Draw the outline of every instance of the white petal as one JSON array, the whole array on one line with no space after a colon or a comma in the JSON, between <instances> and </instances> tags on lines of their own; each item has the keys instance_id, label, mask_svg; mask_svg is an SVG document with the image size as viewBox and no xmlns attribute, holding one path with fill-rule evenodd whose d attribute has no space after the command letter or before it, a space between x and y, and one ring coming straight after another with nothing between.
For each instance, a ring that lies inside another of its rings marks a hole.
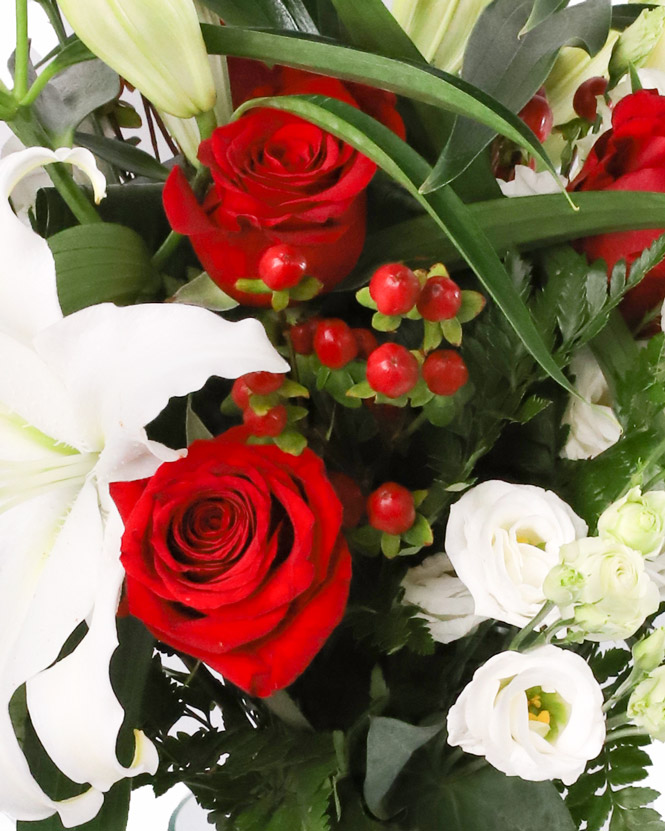
<instances>
[{"instance_id":1,"label":"white petal","mask_svg":"<svg viewBox=\"0 0 665 831\"><path fill-rule=\"evenodd\" d=\"M62 148L55 152L42 147L33 147L10 155L0 160L0 237L3 245L0 287L0 329L27 343L36 332L55 322L62 316L57 294L54 260L47 242L22 223L13 212L8 200L13 188L22 178L43 165L58 162L69 162L84 169L92 179L96 197L102 198L105 188L105 180L97 168L93 156L87 150Z\"/></svg>"},{"instance_id":2,"label":"white petal","mask_svg":"<svg viewBox=\"0 0 665 831\"><path fill-rule=\"evenodd\" d=\"M131 432L138 431L160 413L172 396L180 396L200 388L211 375L233 378L258 369L285 373L289 366L272 347L261 324L253 319L231 323L206 310L186 305L149 304L120 308L107 303L82 310L64 319L37 336L34 346L70 390L78 412L88 425L88 441L101 449L105 440L120 428Z\"/></svg>"},{"instance_id":3,"label":"white petal","mask_svg":"<svg viewBox=\"0 0 665 831\"><path fill-rule=\"evenodd\" d=\"M115 618L124 572L118 561L117 553L109 558L100 577L89 631L75 650L68 656L27 683L28 705L32 720L42 743L57 766L75 782L89 782L101 791L107 791L117 780L146 772L155 773L158 763L157 751L151 743L140 731L135 731L137 742L135 759L130 767L123 767L116 758L116 741L125 715L110 684L109 663L118 643ZM117 552L123 524L116 512L107 525L107 556Z\"/></svg>"}]
</instances>

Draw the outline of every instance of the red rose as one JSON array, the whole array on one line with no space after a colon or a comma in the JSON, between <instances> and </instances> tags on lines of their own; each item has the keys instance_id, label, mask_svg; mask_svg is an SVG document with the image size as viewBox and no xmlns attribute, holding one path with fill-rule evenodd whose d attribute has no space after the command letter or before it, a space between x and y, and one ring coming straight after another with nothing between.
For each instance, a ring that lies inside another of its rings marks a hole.
<instances>
[{"instance_id":1,"label":"red rose","mask_svg":"<svg viewBox=\"0 0 665 831\"><path fill-rule=\"evenodd\" d=\"M665 98L653 90L641 90L622 99L615 107L612 118L612 129L603 134L594 145L581 171L568 188L573 191L612 190L665 192ZM591 260L601 258L606 261L610 271L618 260L625 259L629 266L665 229L648 229L635 231L609 233L587 238L581 242L581 248ZM652 269L637 287L629 292L622 304L623 314L630 325L637 325L646 313L665 299L665 262Z\"/></svg>"},{"instance_id":2,"label":"red rose","mask_svg":"<svg viewBox=\"0 0 665 831\"><path fill-rule=\"evenodd\" d=\"M308 665L342 617L348 594L352 563L346 542L340 533L342 509L319 458L309 449L297 458L271 446L247 446L237 439L237 430L213 440L192 443L185 458L162 465L150 480L114 484L111 491L125 523L121 558L127 574L126 589L129 612L143 621L156 638L203 661L252 695L267 696L291 683Z\"/></svg>"},{"instance_id":3,"label":"red rose","mask_svg":"<svg viewBox=\"0 0 665 831\"><path fill-rule=\"evenodd\" d=\"M307 272L329 288L340 282L352 269L361 253L365 237L366 213L365 189L375 172L375 164L345 143L294 115L267 109L252 111L241 119L216 130L210 140L202 143L198 157L211 171L215 183L200 206L180 169L174 168L164 188L164 206L171 225L178 232L188 235L205 270L222 289L247 305L270 305L270 296L241 293L234 288L237 279L258 277L258 262L263 252L274 244L287 243L299 248L308 262ZM346 85L332 78L282 68L266 73L263 86L254 88L250 97L311 92L329 95L355 106L368 103L367 87ZM367 109L403 135L403 123L394 109L394 96L374 91L377 104Z\"/></svg>"}]
</instances>

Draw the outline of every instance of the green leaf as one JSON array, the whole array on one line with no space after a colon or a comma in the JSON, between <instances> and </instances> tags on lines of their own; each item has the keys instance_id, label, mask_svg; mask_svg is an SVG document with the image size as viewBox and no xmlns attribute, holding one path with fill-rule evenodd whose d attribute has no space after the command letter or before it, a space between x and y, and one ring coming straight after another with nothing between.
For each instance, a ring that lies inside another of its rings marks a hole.
<instances>
[{"instance_id":1,"label":"green leaf","mask_svg":"<svg viewBox=\"0 0 665 831\"><path fill-rule=\"evenodd\" d=\"M150 296L159 285L159 278L152 265L150 255L142 239L132 230L124 226L108 223L76 226L65 230L49 238L48 242L55 259L59 300L64 313L68 314L91 305L109 301L121 304L131 303L142 297Z\"/></svg>"},{"instance_id":2,"label":"green leaf","mask_svg":"<svg viewBox=\"0 0 665 831\"><path fill-rule=\"evenodd\" d=\"M443 338L442 326L438 322L428 321L424 321L424 333L423 348L425 352L429 352L437 348L440 344Z\"/></svg>"},{"instance_id":3,"label":"green leaf","mask_svg":"<svg viewBox=\"0 0 665 831\"><path fill-rule=\"evenodd\" d=\"M552 782L533 782L506 776L489 765L476 772L438 781L430 774L426 778L426 788L414 794L412 798L414 804L409 813L413 825L421 831L437 831L442 828L448 831L533 831L540 828L549 831L574 831L575 826L563 800Z\"/></svg>"},{"instance_id":4,"label":"green leaf","mask_svg":"<svg viewBox=\"0 0 665 831\"><path fill-rule=\"evenodd\" d=\"M457 77L425 65L414 66L410 63L293 34L277 34L239 29L231 26L220 27L203 24L202 29L209 54L227 54L283 64L382 88L478 121L522 146L555 175L555 169L534 135L518 117L477 88Z\"/></svg>"},{"instance_id":5,"label":"green leaf","mask_svg":"<svg viewBox=\"0 0 665 831\"><path fill-rule=\"evenodd\" d=\"M416 519L412 527L402 535L404 541L413 546L424 547L432 544L433 540L432 530L426 518L421 514L417 514Z\"/></svg>"},{"instance_id":6,"label":"green leaf","mask_svg":"<svg viewBox=\"0 0 665 831\"><path fill-rule=\"evenodd\" d=\"M370 295L370 291L368 285L356 291L356 299L359 304L365 307L376 311L377 307L376 303Z\"/></svg>"},{"instance_id":7,"label":"green leaf","mask_svg":"<svg viewBox=\"0 0 665 831\"><path fill-rule=\"evenodd\" d=\"M420 377L416 385L409 394L409 399L412 407L418 407L423 406L434 398L434 394L430 391L422 377Z\"/></svg>"},{"instance_id":8,"label":"green leaf","mask_svg":"<svg viewBox=\"0 0 665 831\"><path fill-rule=\"evenodd\" d=\"M398 556L402 539L397 535L390 534L384 531L381 536L381 550L385 557L392 559Z\"/></svg>"},{"instance_id":9,"label":"green leaf","mask_svg":"<svg viewBox=\"0 0 665 831\"><path fill-rule=\"evenodd\" d=\"M192 407L191 396L188 396L187 402L186 419L186 438L188 447L193 442L199 440L208 440L214 437L200 418L195 412Z\"/></svg>"},{"instance_id":10,"label":"green leaf","mask_svg":"<svg viewBox=\"0 0 665 831\"><path fill-rule=\"evenodd\" d=\"M260 279L242 278L236 281L235 288L240 291L255 294L272 294L272 290Z\"/></svg>"},{"instance_id":11,"label":"green leaf","mask_svg":"<svg viewBox=\"0 0 665 831\"><path fill-rule=\"evenodd\" d=\"M169 174L169 170L151 155L127 142L80 132L76 132L74 138L76 144L89 150L98 157L110 163L121 170L127 171L153 180L165 182Z\"/></svg>"},{"instance_id":12,"label":"green leaf","mask_svg":"<svg viewBox=\"0 0 665 831\"><path fill-rule=\"evenodd\" d=\"M295 456L299 456L307 446L307 440L302 434L295 430L286 430L274 439L275 444L283 451Z\"/></svg>"},{"instance_id":13,"label":"green leaf","mask_svg":"<svg viewBox=\"0 0 665 831\"><path fill-rule=\"evenodd\" d=\"M277 312L282 311L288 307L290 300L289 291L273 291L271 299L271 308Z\"/></svg>"},{"instance_id":14,"label":"green leaf","mask_svg":"<svg viewBox=\"0 0 665 831\"><path fill-rule=\"evenodd\" d=\"M387 820L388 816L383 805L383 800L408 761L417 750L441 731L443 724L420 727L393 718L375 717L370 719L370 725L367 741L366 773L363 791L367 805L374 815Z\"/></svg>"},{"instance_id":15,"label":"green leaf","mask_svg":"<svg viewBox=\"0 0 665 831\"><path fill-rule=\"evenodd\" d=\"M372 327L376 330L382 332L392 332L398 329L403 319L399 316L391 316L385 315L377 311L372 317Z\"/></svg>"},{"instance_id":16,"label":"green leaf","mask_svg":"<svg viewBox=\"0 0 665 831\"><path fill-rule=\"evenodd\" d=\"M361 381L350 388L346 393L347 396L363 399L373 398L376 394L367 381Z\"/></svg>"},{"instance_id":17,"label":"green leaf","mask_svg":"<svg viewBox=\"0 0 665 831\"><path fill-rule=\"evenodd\" d=\"M222 312L235 308L239 305L237 301L228 295L214 283L207 273L203 272L180 288L173 296L173 301L181 303L203 307L213 311Z\"/></svg>"},{"instance_id":18,"label":"green leaf","mask_svg":"<svg viewBox=\"0 0 665 831\"><path fill-rule=\"evenodd\" d=\"M460 346L462 342L462 327L459 320L456 318L450 318L452 319L441 321L441 331L445 339L453 346Z\"/></svg>"},{"instance_id":19,"label":"green leaf","mask_svg":"<svg viewBox=\"0 0 665 831\"><path fill-rule=\"evenodd\" d=\"M611 17L611 0L590 0L552 14L535 28L522 35L533 7L533 0L496 0L484 10L473 30L466 47L462 74L463 78L491 95L513 112L519 112L533 96L547 77L562 46L580 46L592 55L602 48L608 36ZM492 130L481 128L466 117L457 121L432 173L420 190L429 192L450 182L466 169L493 137Z\"/></svg>"},{"instance_id":20,"label":"green leaf","mask_svg":"<svg viewBox=\"0 0 665 831\"><path fill-rule=\"evenodd\" d=\"M451 422L456 412L456 406L453 397L435 396L431 401L424 405L423 411L429 422L438 427L445 427Z\"/></svg>"},{"instance_id":21,"label":"green leaf","mask_svg":"<svg viewBox=\"0 0 665 831\"><path fill-rule=\"evenodd\" d=\"M291 379L286 378L279 390L280 397L285 398L289 398L300 397L309 398L309 392L307 388Z\"/></svg>"},{"instance_id":22,"label":"green leaf","mask_svg":"<svg viewBox=\"0 0 665 831\"><path fill-rule=\"evenodd\" d=\"M532 420L532 419L551 405L552 401L537 395L532 395L524 402L518 411L514 419L517 423L525 424Z\"/></svg>"},{"instance_id":23,"label":"green leaf","mask_svg":"<svg viewBox=\"0 0 665 831\"><path fill-rule=\"evenodd\" d=\"M568 5L568 0L535 0L532 9L526 24L519 35L522 36L550 17L553 14Z\"/></svg>"},{"instance_id":24,"label":"green leaf","mask_svg":"<svg viewBox=\"0 0 665 831\"><path fill-rule=\"evenodd\" d=\"M457 314L457 320L462 324L466 323L476 318L484 308L486 304L485 297L479 292L467 290L462 290L462 301L461 306Z\"/></svg>"},{"instance_id":25,"label":"green leaf","mask_svg":"<svg viewBox=\"0 0 665 831\"><path fill-rule=\"evenodd\" d=\"M294 300L301 301L311 300L321 292L323 285L320 281L313 277L305 277L299 284L290 290L289 294Z\"/></svg>"},{"instance_id":26,"label":"green leaf","mask_svg":"<svg viewBox=\"0 0 665 831\"><path fill-rule=\"evenodd\" d=\"M353 44L359 47L383 56L420 62L424 62L424 57L381 0L331 0Z\"/></svg>"},{"instance_id":27,"label":"green leaf","mask_svg":"<svg viewBox=\"0 0 665 831\"><path fill-rule=\"evenodd\" d=\"M272 28L299 31L316 34L318 30L302 0L202 0L203 4L219 15L224 21L227 26L244 26Z\"/></svg>"},{"instance_id":28,"label":"green leaf","mask_svg":"<svg viewBox=\"0 0 665 831\"><path fill-rule=\"evenodd\" d=\"M605 192L572 193L572 200L580 209L574 212L558 195L546 195L495 199L466 206L468 210L499 254L513 247L525 251L600 233L665 227L665 194L642 192ZM351 288L350 282L366 281L377 262L389 260L428 263L441 258L449 268L462 262L461 255L450 240L441 238L427 216L423 216L396 224L368 235L362 259L351 278L340 285L341 290Z\"/></svg>"},{"instance_id":29,"label":"green leaf","mask_svg":"<svg viewBox=\"0 0 665 831\"><path fill-rule=\"evenodd\" d=\"M653 789L644 787L626 787L614 793L614 800L622 807L628 809L637 808L647 805L652 802L660 796L659 792Z\"/></svg>"}]
</instances>

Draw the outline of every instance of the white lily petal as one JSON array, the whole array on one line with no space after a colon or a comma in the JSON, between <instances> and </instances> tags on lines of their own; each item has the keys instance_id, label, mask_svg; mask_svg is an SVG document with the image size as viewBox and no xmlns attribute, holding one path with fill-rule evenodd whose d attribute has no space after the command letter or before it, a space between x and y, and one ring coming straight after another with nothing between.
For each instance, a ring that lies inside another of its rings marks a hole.
<instances>
[{"instance_id":1,"label":"white lily petal","mask_svg":"<svg viewBox=\"0 0 665 831\"><path fill-rule=\"evenodd\" d=\"M82 149L71 150L66 148L53 151L38 146L10 155L0 160L0 236L3 245L2 274L0 281L0 329L27 343L34 334L62 317L56 289L55 264L47 242L24 225L13 212L8 200L13 188L22 178L43 165L58 162L68 162L80 167L91 177L96 197L101 198L105 191L105 181L89 151Z\"/></svg>"},{"instance_id":2,"label":"white lily petal","mask_svg":"<svg viewBox=\"0 0 665 831\"><path fill-rule=\"evenodd\" d=\"M184 305L148 304L123 308L102 304L79 311L39 334L35 340L35 347L65 384L76 404L77 411L90 427L89 440L99 446L120 427L132 432L139 430L161 412L171 397L183 395L200 388L212 374L232 378L257 370L285 372L290 368L272 347L260 322L252 318L233 324L203 309Z\"/></svg>"},{"instance_id":3,"label":"white lily petal","mask_svg":"<svg viewBox=\"0 0 665 831\"><path fill-rule=\"evenodd\" d=\"M136 755L130 767L121 766L116 757L116 741L125 715L111 686L109 675L109 662L118 644L115 617L124 575L116 554L123 525L114 507L115 514L106 522L106 564L100 576L94 609L86 636L71 654L27 683L28 706L34 726L47 752L60 769L75 782L89 782L101 791L107 791L117 780L146 772L155 774L158 764L158 756L153 744L140 731L136 731ZM58 702L57 709L52 706L54 701Z\"/></svg>"}]
</instances>

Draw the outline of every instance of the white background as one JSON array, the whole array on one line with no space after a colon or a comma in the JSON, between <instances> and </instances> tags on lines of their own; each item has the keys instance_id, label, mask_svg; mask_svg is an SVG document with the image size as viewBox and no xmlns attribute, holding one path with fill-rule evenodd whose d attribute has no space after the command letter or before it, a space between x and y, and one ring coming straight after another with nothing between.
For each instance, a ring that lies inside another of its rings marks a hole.
<instances>
[{"instance_id":1,"label":"white background","mask_svg":"<svg viewBox=\"0 0 665 831\"><path fill-rule=\"evenodd\" d=\"M187 787L183 785L174 788L158 800L155 800L150 787L141 788L133 794L128 831L167 831L168 821L174 809L188 793ZM6 66L8 58L14 48L14 4L9 0L0 0L3 4L0 14L0 77L7 85L11 85L11 77ZM48 21L40 6L35 3L30 3L30 24L29 31L33 41L33 55L42 56L48 53L55 43ZM649 781L645 782L660 791L665 791L665 745L657 741L652 747L651 752L655 763ZM201 831L212 828L195 813L188 813L181 826L188 831ZM0 831L13 831L15 824L0 813ZM0 147L11 134L5 124L0 123ZM665 816L665 794L656 803L655 807Z\"/></svg>"}]
</instances>

